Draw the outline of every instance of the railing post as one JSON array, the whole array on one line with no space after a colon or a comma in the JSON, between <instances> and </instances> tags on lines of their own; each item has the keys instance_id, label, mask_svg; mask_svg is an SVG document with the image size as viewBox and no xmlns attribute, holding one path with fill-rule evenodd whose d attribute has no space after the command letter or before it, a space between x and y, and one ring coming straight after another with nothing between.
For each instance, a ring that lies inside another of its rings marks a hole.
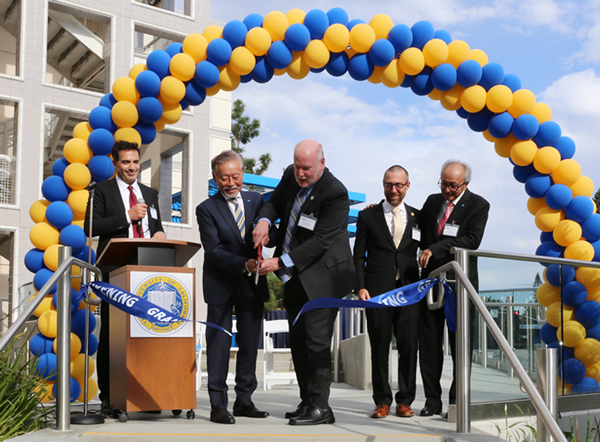
<instances>
[{"instance_id":1,"label":"railing post","mask_svg":"<svg viewBox=\"0 0 600 442\"><path fill-rule=\"evenodd\" d=\"M512 305L514 302L514 296L507 296L507 304L506 310L507 308L507 339L511 348L514 352L514 324L513 320L514 316L514 310ZM507 364L508 370L508 376L513 379L514 376L514 370L510 364Z\"/></svg>"},{"instance_id":2,"label":"railing post","mask_svg":"<svg viewBox=\"0 0 600 442\"><path fill-rule=\"evenodd\" d=\"M57 312L58 316L57 335L57 412L56 429L59 431L70 431L70 353L71 303L70 299L71 291L71 268L70 265L59 278L57 286ZM71 256L72 252L71 247L63 246L58 249L58 263L61 264Z\"/></svg>"},{"instance_id":3,"label":"railing post","mask_svg":"<svg viewBox=\"0 0 600 442\"><path fill-rule=\"evenodd\" d=\"M340 335L340 331L341 323L340 312L338 308L334 325L333 347L334 371L334 376L333 382L338 384L339 380L339 355Z\"/></svg>"},{"instance_id":4,"label":"railing post","mask_svg":"<svg viewBox=\"0 0 600 442\"><path fill-rule=\"evenodd\" d=\"M557 389L558 385L557 381L558 373L557 375L558 356L557 349L549 348L537 349L537 387L539 392L547 406L550 413L555 420L557 419L558 407ZM554 440L544 423L539 412L537 418L537 442L551 442Z\"/></svg>"},{"instance_id":5,"label":"railing post","mask_svg":"<svg viewBox=\"0 0 600 442\"><path fill-rule=\"evenodd\" d=\"M460 278L456 277L457 318L456 343L456 376L457 426L457 433L470 433L471 429L470 414L470 375L471 367L470 360L472 353L470 334L469 299L469 295ZM455 259L467 276L469 272L468 259L468 252L465 250L457 250L455 254Z\"/></svg>"},{"instance_id":6,"label":"railing post","mask_svg":"<svg viewBox=\"0 0 600 442\"><path fill-rule=\"evenodd\" d=\"M487 351L487 328L485 322L480 315L479 327L480 331L480 342L482 354L481 361L482 368L488 368ZM486 296L481 297L483 303L487 302L486 301Z\"/></svg>"}]
</instances>

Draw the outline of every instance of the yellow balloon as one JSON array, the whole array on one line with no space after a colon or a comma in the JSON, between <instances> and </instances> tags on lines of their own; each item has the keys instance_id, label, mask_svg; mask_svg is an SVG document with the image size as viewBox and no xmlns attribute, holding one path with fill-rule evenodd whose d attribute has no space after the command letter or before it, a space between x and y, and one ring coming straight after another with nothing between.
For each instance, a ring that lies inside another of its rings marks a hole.
<instances>
[{"instance_id":1,"label":"yellow balloon","mask_svg":"<svg viewBox=\"0 0 600 442\"><path fill-rule=\"evenodd\" d=\"M474 49L470 51L469 55L469 59L477 61L480 65L482 67L488 64L489 60L487 54L483 51L479 49Z\"/></svg>"},{"instance_id":2,"label":"yellow balloon","mask_svg":"<svg viewBox=\"0 0 600 442\"><path fill-rule=\"evenodd\" d=\"M76 163L87 164L92 156L93 156L93 152L89 148L86 141L82 139L78 138L72 138L66 142L63 148L63 154L66 160L70 163Z\"/></svg>"},{"instance_id":3,"label":"yellow balloon","mask_svg":"<svg viewBox=\"0 0 600 442\"><path fill-rule=\"evenodd\" d=\"M128 76L135 81L138 75L145 70L147 70L145 63L138 63L133 66L129 71Z\"/></svg>"},{"instance_id":4,"label":"yellow balloon","mask_svg":"<svg viewBox=\"0 0 600 442\"><path fill-rule=\"evenodd\" d=\"M300 9L296 8L290 10L286 13L286 17L287 17L290 25L295 24L302 24L306 15L306 13Z\"/></svg>"},{"instance_id":5,"label":"yellow balloon","mask_svg":"<svg viewBox=\"0 0 600 442\"><path fill-rule=\"evenodd\" d=\"M88 380L88 394L87 398L88 402L96 397L96 396L98 392L98 386L96 380L93 378L91 376ZM80 395L78 399L79 402L84 402L85 398L85 391L83 381L80 381L81 391Z\"/></svg>"},{"instance_id":6,"label":"yellow balloon","mask_svg":"<svg viewBox=\"0 0 600 442\"><path fill-rule=\"evenodd\" d=\"M74 219L71 224L72 225L76 225L82 228L83 229L85 224L85 220L83 219Z\"/></svg>"},{"instance_id":7,"label":"yellow balloon","mask_svg":"<svg viewBox=\"0 0 600 442\"><path fill-rule=\"evenodd\" d=\"M546 318L547 322L551 325L558 328L561 324L561 302L555 302L547 307L546 314ZM564 306L562 310L562 316L565 323L574 319L574 308L570 307Z\"/></svg>"},{"instance_id":8,"label":"yellow balloon","mask_svg":"<svg viewBox=\"0 0 600 442\"><path fill-rule=\"evenodd\" d=\"M41 382L33 388L33 393L38 395L39 399L42 403L46 403L54 400L53 387L56 381L51 381L49 382Z\"/></svg>"},{"instance_id":9,"label":"yellow balloon","mask_svg":"<svg viewBox=\"0 0 600 442\"><path fill-rule=\"evenodd\" d=\"M557 383L558 387L558 395L561 396L567 396L571 394L571 389L572 385L570 384L563 383L559 376Z\"/></svg>"},{"instance_id":10,"label":"yellow balloon","mask_svg":"<svg viewBox=\"0 0 600 442\"><path fill-rule=\"evenodd\" d=\"M112 90L114 98L118 101L128 101L134 104L138 102L140 97L135 86L135 81L128 76L124 76L116 79L112 86Z\"/></svg>"},{"instance_id":11,"label":"yellow balloon","mask_svg":"<svg viewBox=\"0 0 600 442\"><path fill-rule=\"evenodd\" d=\"M399 61L401 69L408 75L416 75L420 73L425 66L425 60L422 52L418 48L412 47L402 52Z\"/></svg>"},{"instance_id":12,"label":"yellow balloon","mask_svg":"<svg viewBox=\"0 0 600 442\"><path fill-rule=\"evenodd\" d=\"M483 133L482 133L484 137L487 141L495 143L498 139L492 136L487 128Z\"/></svg>"},{"instance_id":13,"label":"yellow balloon","mask_svg":"<svg viewBox=\"0 0 600 442\"><path fill-rule=\"evenodd\" d=\"M184 82L190 80L194 77L196 66L196 64L193 57L185 53L178 53L172 57L169 65L170 71L172 76Z\"/></svg>"},{"instance_id":14,"label":"yellow balloon","mask_svg":"<svg viewBox=\"0 0 600 442\"><path fill-rule=\"evenodd\" d=\"M513 146L517 140L511 132L507 137L499 139L495 142L495 150L498 155L503 158L509 158L510 156L511 150Z\"/></svg>"},{"instance_id":15,"label":"yellow balloon","mask_svg":"<svg viewBox=\"0 0 600 442\"><path fill-rule=\"evenodd\" d=\"M140 147L142 143L141 137L138 131L131 127L121 127L115 132L114 137L115 141L125 141L137 144Z\"/></svg>"},{"instance_id":16,"label":"yellow balloon","mask_svg":"<svg viewBox=\"0 0 600 442\"><path fill-rule=\"evenodd\" d=\"M29 213L30 217L34 223L39 223L45 221L45 216L46 210L50 203L50 202L44 199L42 199L33 203L30 207Z\"/></svg>"},{"instance_id":17,"label":"yellow balloon","mask_svg":"<svg viewBox=\"0 0 600 442\"><path fill-rule=\"evenodd\" d=\"M594 258L595 252L594 247L588 242L584 240L580 240L570 245L565 249L564 254L565 259L570 259L586 261L590 261Z\"/></svg>"},{"instance_id":18,"label":"yellow balloon","mask_svg":"<svg viewBox=\"0 0 600 442\"><path fill-rule=\"evenodd\" d=\"M283 75L287 72L285 68L281 69L274 69L274 76L279 76Z\"/></svg>"},{"instance_id":19,"label":"yellow balloon","mask_svg":"<svg viewBox=\"0 0 600 442\"><path fill-rule=\"evenodd\" d=\"M55 271L58 267L58 252L59 248L64 247L59 244L53 244L46 249L44 253L43 258L44 263L49 270Z\"/></svg>"},{"instance_id":20,"label":"yellow balloon","mask_svg":"<svg viewBox=\"0 0 600 442\"><path fill-rule=\"evenodd\" d=\"M261 56L265 55L268 51L271 45L271 37L269 33L264 29L260 27L255 27L248 31L245 42L245 46L256 56Z\"/></svg>"},{"instance_id":21,"label":"yellow balloon","mask_svg":"<svg viewBox=\"0 0 600 442\"><path fill-rule=\"evenodd\" d=\"M202 34L206 39L208 43L215 39L222 38L223 34L223 30L220 26L214 25L209 25L203 30Z\"/></svg>"},{"instance_id":22,"label":"yellow balloon","mask_svg":"<svg viewBox=\"0 0 600 442\"><path fill-rule=\"evenodd\" d=\"M86 188L90 184L92 176L89 170L85 165L78 163L75 163L68 165L64 172L64 179L66 184L73 190L80 190Z\"/></svg>"},{"instance_id":23,"label":"yellow balloon","mask_svg":"<svg viewBox=\"0 0 600 442\"><path fill-rule=\"evenodd\" d=\"M241 80L239 75L233 71L229 65L222 69L220 73L219 84L220 88L224 91L228 91L229 92L235 90L239 85Z\"/></svg>"},{"instance_id":24,"label":"yellow balloon","mask_svg":"<svg viewBox=\"0 0 600 442\"><path fill-rule=\"evenodd\" d=\"M72 210L74 215L75 219L83 219L85 215L88 201L89 197L89 192L85 188L80 190L75 190L70 193L67 199L67 203Z\"/></svg>"},{"instance_id":25,"label":"yellow balloon","mask_svg":"<svg viewBox=\"0 0 600 442\"><path fill-rule=\"evenodd\" d=\"M73 138L77 138L82 139L87 142L89 136L93 129L91 127L87 121L82 121L75 126L73 130Z\"/></svg>"},{"instance_id":26,"label":"yellow balloon","mask_svg":"<svg viewBox=\"0 0 600 442\"><path fill-rule=\"evenodd\" d=\"M587 292L588 292L586 300L592 300L598 302L600 302L600 286L592 287L590 287L586 286Z\"/></svg>"},{"instance_id":27,"label":"yellow balloon","mask_svg":"<svg viewBox=\"0 0 600 442\"><path fill-rule=\"evenodd\" d=\"M297 80L301 79L306 77L310 71L310 67L305 62L301 52L293 52L292 62L290 64L287 68L287 72L290 77Z\"/></svg>"},{"instance_id":28,"label":"yellow balloon","mask_svg":"<svg viewBox=\"0 0 600 442\"><path fill-rule=\"evenodd\" d=\"M550 146L540 148L535 155L533 162L534 168L540 173L545 174L549 174L555 170L558 166L561 160L561 156L559 151L555 148Z\"/></svg>"},{"instance_id":29,"label":"yellow balloon","mask_svg":"<svg viewBox=\"0 0 600 442\"><path fill-rule=\"evenodd\" d=\"M580 179L581 175L581 167L577 161L570 159L566 159L561 161L557 167L552 173L552 178L555 184L564 184L568 186L572 186L574 184Z\"/></svg>"},{"instance_id":30,"label":"yellow balloon","mask_svg":"<svg viewBox=\"0 0 600 442\"><path fill-rule=\"evenodd\" d=\"M512 103L513 98L513 94L510 88L504 85L496 85L489 89L487 93L486 104L489 110L495 113L500 113L505 112L509 108Z\"/></svg>"},{"instance_id":31,"label":"yellow balloon","mask_svg":"<svg viewBox=\"0 0 600 442\"><path fill-rule=\"evenodd\" d=\"M560 288L554 286L547 282L545 282L537 288L536 295L537 300L542 306L547 307L556 302L560 302Z\"/></svg>"},{"instance_id":32,"label":"yellow balloon","mask_svg":"<svg viewBox=\"0 0 600 442\"><path fill-rule=\"evenodd\" d=\"M575 346L574 353L576 358L587 366L592 366L600 362L600 343L598 340L591 338L585 338L582 342Z\"/></svg>"},{"instance_id":33,"label":"yellow balloon","mask_svg":"<svg viewBox=\"0 0 600 442\"><path fill-rule=\"evenodd\" d=\"M586 367L586 377L590 377L594 379L600 383L600 362L597 362L594 364Z\"/></svg>"},{"instance_id":34,"label":"yellow balloon","mask_svg":"<svg viewBox=\"0 0 600 442\"><path fill-rule=\"evenodd\" d=\"M357 24L350 30L349 41L351 48L355 50L358 53L365 53L369 51L376 39L376 35L374 30L368 25L364 23Z\"/></svg>"},{"instance_id":35,"label":"yellow balloon","mask_svg":"<svg viewBox=\"0 0 600 442\"><path fill-rule=\"evenodd\" d=\"M70 376L74 378L79 382L83 383L85 376L85 354L79 353L71 360L70 365ZM90 356L88 356L88 376L92 376L95 372L96 366L94 359Z\"/></svg>"},{"instance_id":36,"label":"yellow balloon","mask_svg":"<svg viewBox=\"0 0 600 442\"><path fill-rule=\"evenodd\" d=\"M428 66L434 68L438 66L443 63L445 63L448 57L449 53L448 45L443 40L435 38L427 42L423 48L423 52L425 63Z\"/></svg>"},{"instance_id":37,"label":"yellow balloon","mask_svg":"<svg viewBox=\"0 0 600 442\"><path fill-rule=\"evenodd\" d=\"M535 95L531 91L524 89L520 89L513 93L513 100L510 107L508 108L508 112L515 118L521 115L532 112L536 103Z\"/></svg>"},{"instance_id":38,"label":"yellow balloon","mask_svg":"<svg viewBox=\"0 0 600 442\"><path fill-rule=\"evenodd\" d=\"M174 124L178 122L181 117L182 113L182 109L180 103L171 104L167 103L163 103L163 113L161 119L161 121L167 124Z\"/></svg>"},{"instance_id":39,"label":"yellow balloon","mask_svg":"<svg viewBox=\"0 0 600 442\"><path fill-rule=\"evenodd\" d=\"M184 40L182 46L183 53L190 55L194 60L196 64L206 59L207 58L206 51L208 44L207 40L203 35L196 33L192 33L187 36Z\"/></svg>"},{"instance_id":40,"label":"yellow balloon","mask_svg":"<svg viewBox=\"0 0 600 442\"><path fill-rule=\"evenodd\" d=\"M45 250L52 245L59 243L59 231L46 222L41 222L35 224L30 231L30 240L35 247L41 250Z\"/></svg>"},{"instance_id":41,"label":"yellow balloon","mask_svg":"<svg viewBox=\"0 0 600 442\"><path fill-rule=\"evenodd\" d=\"M133 127L138 121L139 117L138 112L136 106L132 103L128 101L121 101L116 103L113 107L111 111L111 116L114 122L118 127L127 128Z\"/></svg>"},{"instance_id":42,"label":"yellow balloon","mask_svg":"<svg viewBox=\"0 0 600 442\"><path fill-rule=\"evenodd\" d=\"M368 79L369 82L373 84L381 84L382 82L381 74L382 70L382 67L376 66L375 65L373 73Z\"/></svg>"},{"instance_id":43,"label":"yellow balloon","mask_svg":"<svg viewBox=\"0 0 600 442\"><path fill-rule=\"evenodd\" d=\"M596 288L600 287L600 269L589 268L583 267L579 267L576 271L576 280L585 286L589 289Z\"/></svg>"},{"instance_id":44,"label":"yellow balloon","mask_svg":"<svg viewBox=\"0 0 600 442\"><path fill-rule=\"evenodd\" d=\"M156 128L157 132L161 132L164 128L165 126L165 122L161 120L159 121L154 123L154 124Z\"/></svg>"},{"instance_id":45,"label":"yellow balloon","mask_svg":"<svg viewBox=\"0 0 600 442\"><path fill-rule=\"evenodd\" d=\"M535 223L539 230L546 232L552 232L561 220L562 221L565 217L563 212L559 210L555 210L546 206L541 208L536 212L535 217Z\"/></svg>"},{"instance_id":46,"label":"yellow balloon","mask_svg":"<svg viewBox=\"0 0 600 442\"><path fill-rule=\"evenodd\" d=\"M532 163L537 153L538 149L536 144L531 140L517 140L513 145L510 155L511 158L514 163L519 166L526 166Z\"/></svg>"},{"instance_id":47,"label":"yellow balloon","mask_svg":"<svg viewBox=\"0 0 600 442\"><path fill-rule=\"evenodd\" d=\"M213 96L217 94L221 91L220 85L218 82L216 85L210 88L207 88L206 91L207 96Z\"/></svg>"},{"instance_id":48,"label":"yellow balloon","mask_svg":"<svg viewBox=\"0 0 600 442\"><path fill-rule=\"evenodd\" d=\"M440 101L442 92L439 90L434 88L427 96L431 99L435 101Z\"/></svg>"},{"instance_id":49,"label":"yellow balloon","mask_svg":"<svg viewBox=\"0 0 600 442\"><path fill-rule=\"evenodd\" d=\"M70 333L70 360L72 360L77 357L80 353L79 352L81 351L82 345L80 338L75 334L74 333ZM57 339L55 339L53 343L53 350L56 355L57 352Z\"/></svg>"},{"instance_id":50,"label":"yellow balloon","mask_svg":"<svg viewBox=\"0 0 600 442\"><path fill-rule=\"evenodd\" d=\"M540 124L547 121L550 121L552 117L552 113L551 109L548 105L544 103L540 103L536 102L532 111L531 110L531 114L535 116Z\"/></svg>"},{"instance_id":51,"label":"yellow balloon","mask_svg":"<svg viewBox=\"0 0 600 442\"><path fill-rule=\"evenodd\" d=\"M33 313L34 316L39 317L44 313L47 311L51 310L55 310L55 309L52 303L53 299L53 295L47 295L49 296L45 296L43 300L38 305ZM30 301L31 303L31 301L35 295L31 297Z\"/></svg>"},{"instance_id":52,"label":"yellow balloon","mask_svg":"<svg viewBox=\"0 0 600 442\"><path fill-rule=\"evenodd\" d=\"M310 41L306 48L305 48L303 57L306 64L310 67L315 69L319 69L325 66L328 62L330 57L330 53L326 45L320 40L315 39Z\"/></svg>"},{"instance_id":53,"label":"yellow balloon","mask_svg":"<svg viewBox=\"0 0 600 442\"><path fill-rule=\"evenodd\" d=\"M558 340L563 342L565 346L570 347L576 347L584 341L586 334L585 328L580 323L574 320L565 321L565 322L562 326L558 326L557 335Z\"/></svg>"},{"instance_id":54,"label":"yellow balloon","mask_svg":"<svg viewBox=\"0 0 600 442\"><path fill-rule=\"evenodd\" d=\"M254 55L250 51L250 50L243 46L241 46L234 49L231 56L230 60L229 65L234 72L239 75L246 75L251 73L254 68L256 64L256 59Z\"/></svg>"},{"instance_id":55,"label":"yellow balloon","mask_svg":"<svg viewBox=\"0 0 600 442\"><path fill-rule=\"evenodd\" d=\"M387 39L390 31L393 28L394 24L392 20L388 15L383 14L379 14L370 19L369 26L374 30L376 39Z\"/></svg>"},{"instance_id":56,"label":"yellow balloon","mask_svg":"<svg viewBox=\"0 0 600 442\"><path fill-rule=\"evenodd\" d=\"M468 44L461 40L455 40L448 44L449 53L446 62L452 64L457 69L461 63L469 59L470 54L471 50Z\"/></svg>"},{"instance_id":57,"label":"yellow balloon","mask_svg":"<svg viewBox=\"0 0 600 442\"><path fill-rule=\"evenodd\" d=\"M461 106L460 99L463 92L466 89L458 84L456 84L453 88L447 91L443 91L441 95L440 102L443 107L447 110L452 111L459 109Z\"/></svg>"},{"instance_id":58,"label":"yellow balloon","mask_svg":"<svg viewBox=\"0 0 600 442\"><path fill-rule=\"evenodd\" d=\"M339 53L345 51L348 47L350 39L350 32L347 27L339 23L337 23L328 27L324 34L323 41L329 51L333 53Z\"/></svg>"},{"instance_id":59,"label":"yellow balloon","mask_svg":"<svg viewBox=\"0 0 600 442\"><path fill-rule=\"evenodd\" d=\"M534 198L530 197L528 200L527 204L527 208L530 213L535 216L540 209L543 208L548 208L548 207L545 201L545 198Z\"/></svg>"},{"instance_id":60,"label":"yellow balloon","mask_svg":"<svg viewBox=\"0 0 600 442\"><path fill-rule=\"evenodd\" d=\"M570 188L573 193L573 197L578 196L584 196L591 197L595 190L593 181L588 177L582 174L579 179L575 183L570 186Z\"/></svg>"},{"instance_id":61,"label":"yellow balloon","mask_svg":"<svg viewBox=\"0 0 600 442\"><path fill-rule=\"evenodd\" d=\"M40 332L45 336L49 338L56 338L57 334L57 312L54 310L49 310L40 315L38 319L38 328Z\"/></svg>"},{"instance_id":62,"label":"yellow balloon","mask_svg":"<svg viewBox=\"0 0 600 442\"><path fill-rule=\"evenodd\" d=\"M288 19L286 15L282 12L278 11L270 11L264 18L262 26L269 33L271 37L272 41L280 41L284 40L286 31L290 24Z\"/></svg>"},{"instance_id":63,"label":"yellow balloon","mask_svg":"<svg viewBox=\"0 0 600 442\"><path fill-rule=\"evenodd\" d=\"M405 78L405 74L400 68L398 61L396 58L391 61L389 65L383 68L381 72L381 77L382 83L386 86L390 88L394 88L400 86Z\"/></svg>"},{"instance_id":64,"label":"yellow balloon","mask_svg":"<svg viewBox=\"0 0 600 442\"><path fill-rule=\"evenodd\" d=\"M175 104L180 102L184 98L186 91L186 87L182 81L172 76L167 76L161 80L160 93L160 97L163 102L171 104Z\"/></svg>"},{"instance_id":65,"label":"yellow balloon","mask_svg":"<svg viewBox=\"0 0 600 442\"><path fill-rule=\"evenodd\" d=\"M567 247L581 239L582 232L582 228L577 222L570 220L566 219L558 223L553 232L553 237L556 243L561 246Z\"/></svg>"},{"instance_id":66,"label":"yellow balloon","mask_svg":"<svg viewBox=\"0 0 600 442\"><path fill-rule=\"evenodd\" d=\"M467 112L474 113L481 111L485 106L487 94L486 90L482 86L478 85L474 85L465 89L461 96L461 105Z\"/></svg>"}]
</instances>

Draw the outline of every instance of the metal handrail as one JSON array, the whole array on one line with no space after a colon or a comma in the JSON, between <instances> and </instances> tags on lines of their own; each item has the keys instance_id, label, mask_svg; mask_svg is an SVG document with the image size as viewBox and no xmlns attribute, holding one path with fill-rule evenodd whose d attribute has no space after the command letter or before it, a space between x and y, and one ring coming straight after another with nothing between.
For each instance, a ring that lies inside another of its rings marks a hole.
<instances>
[{"instance_id":1,"label":"metal handrail","mask_svg":"<svg viewBox=\"0 0 600 442\"><path fill-rule=\"evenodd\" d=\"M515 261L523 261L540 263L557 264L568 265L576 267L587 267L600 269L600 263L596 262L585 261L561 258L557 258L535 255L516 254L512 253L481 250L471 250L453 247L451 249L451 253L465 252L469 255L480 257L503 259Z\"/></svg>"}]
</instances>

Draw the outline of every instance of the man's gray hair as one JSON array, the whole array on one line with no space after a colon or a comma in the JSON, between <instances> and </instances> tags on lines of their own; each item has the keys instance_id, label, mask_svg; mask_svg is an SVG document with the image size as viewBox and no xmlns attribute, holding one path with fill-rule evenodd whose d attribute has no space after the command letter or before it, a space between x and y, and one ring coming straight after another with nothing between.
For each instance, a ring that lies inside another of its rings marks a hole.
<instances>
[{"instance_id":1,"label":"man's gray hair","mask_svg":"<svg viewBox=\"0 0 600 442\"><path fill-rule=\"evenodd\" d=\"M244 171L245 167L244 159L243 159L242 155L232 150L226 150L215 156L211 161L211 165L212 171L215 175L218 173L218 169L220 165L236 159L240 162L241 169Z\"/></svg>"},{"instance_id":2,"label":"man's gray hair","mask_svg":"<svg viewBox=\"0 0 600 442\"><path fill-rule=\"evenodd\" d=\"M445 169L449 166L453 164L459 164L463 166L465 170L464 178L464 182L466 183L470 183L471 179L471 168L469 164L464 161L451 159L445 162L442 166L440 174L440 178L443 174Z\"/></svg>"}]
</instances>

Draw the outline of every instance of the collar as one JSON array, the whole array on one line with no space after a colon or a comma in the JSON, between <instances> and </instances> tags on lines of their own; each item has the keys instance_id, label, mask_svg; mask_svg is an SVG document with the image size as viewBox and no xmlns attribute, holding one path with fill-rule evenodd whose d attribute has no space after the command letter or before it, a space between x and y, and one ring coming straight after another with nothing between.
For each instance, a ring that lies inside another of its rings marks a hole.
<instances>
[{"instance_id":1,"label":"collar","mask_svg":"<svg viewBox=\"0 0 600 442\"><path fill-rule=\"evenodd\" d=\"M452 202L455 207L457 206L459 202L463 197L465 194L467 190L466 188L465 191L462 192L460 196L453 201ZM446 202L447 202L447 200L443 200Z\"/></svg>"},{"instance_id":2,"label":"collar","mask_svg":"<svg viewBox=\"0 0 600 442\"><path fill-rule=\"evenodd\" d=\"M395 207L390 204L386 199L382 203L382 207L384 211L385 214L390 213ZM400 208L400 213L404 213L406 212L405 203L401 202L399 206L395 206Z\"/></svg>"},{"instance_id":3,"label":"collar","mask_svg":"<svg viewBox=\"0 0 600 442\"><path fill-rule=\"evenodd\" d=\"M127 189L129 185L125 182L117 175L116 174L115 179L115 180L119 188L119 189L123 190L127 190ZM135 180L133 184L131 184L134 190L138 191L141 193L137 180Z\"/></svg>"},{"instance_id":4,"label":"collar","mask_svg":"<svg viewBox=\"0 0 600 442\"><path fill-rule=\"evenodd\" d=\"M238 203L243 202L243 197L242 199L241 193L242 191L240 190L236 196L236 197L233 198L229 197L222 193L221 194L227 203L228 202L233 201L234 199L238 201Z\"/></svg>"}]
</instances>

